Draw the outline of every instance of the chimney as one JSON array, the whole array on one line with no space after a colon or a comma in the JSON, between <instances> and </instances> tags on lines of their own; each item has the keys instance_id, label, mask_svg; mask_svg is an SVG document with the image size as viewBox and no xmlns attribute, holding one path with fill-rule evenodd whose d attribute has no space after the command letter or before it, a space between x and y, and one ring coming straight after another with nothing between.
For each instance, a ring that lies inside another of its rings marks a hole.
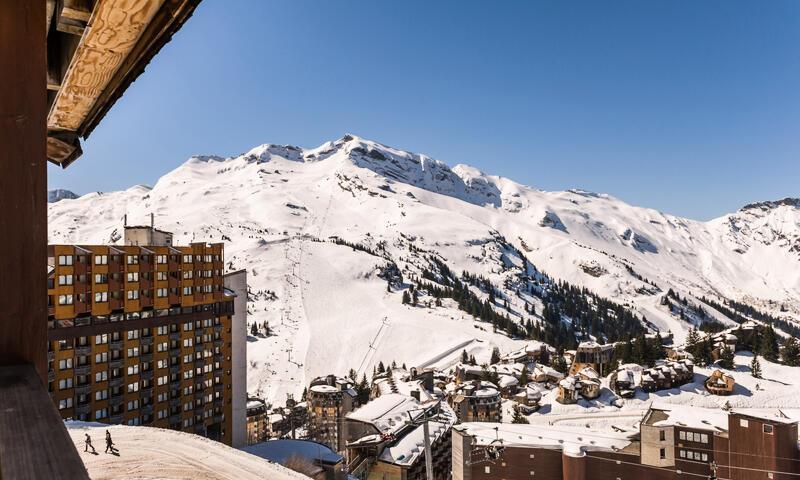
<instances>
[{"instance_id":1,"label":"chimney","mask_svg":"<svg viewBox=\"0 0 800 480\"><path fill-rule=\"evenodd\" d=\"M126 227L127 225L127 214L124 214L123 219L123 226Z\"/></svg>"},{"instance_id":2,"label":"chimney","mask_svg":"<svg viewBox=\"0 0 800 480\"><path fill-rule=\"evenodd\" d=\"M150 226L152 230L154 227L154 215L151 211L150 217L150 221L151 219Z\"/></svg>"}]
</instances>

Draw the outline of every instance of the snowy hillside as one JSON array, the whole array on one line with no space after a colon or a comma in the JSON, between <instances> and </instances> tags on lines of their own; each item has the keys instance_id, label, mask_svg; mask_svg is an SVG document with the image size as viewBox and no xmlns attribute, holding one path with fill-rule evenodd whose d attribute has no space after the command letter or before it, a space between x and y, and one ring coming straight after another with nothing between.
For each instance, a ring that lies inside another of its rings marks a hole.
<instances>
[{"instance_id":1,"label":"snowy hillside","mask_svg":"<svg viewBox=\"0 0 800 480\"><path fill-rule=\"evenodd\" d=\"M168 479L173 480L258 480L266 478L277 480L301 480L307 477L258 457L199 436L171 430L147 427L111 426L95 423L67 422L68 431L79 452L91 479L96 480L114 479L143 480ZM118 455L104 453L106 429L111 433ZM93 454L91 450L85 452L84 437L88 433L98 454Z\"/></svg>"},{"instance_id":2,"label":"snowy hillside","mask_svg":"<svg viewBox=\"0 0 800 480\"><path fill-rule=\"evenodd\" d=\"M448 367L464 348L484 360L495 345L508 352L520 343L475 320L448 297L438 304L422 290L417 306L404 305L400 299L425 275L441 278L441 264L458 276L464 271L493 285L494 293L477 280L469 288L479 300L494 299L496 312L519 324L543 322L543 300L560 279L588 289L648 320L648 329L671 330L680 342L689 326L659 302L669 288L691 298L735 299L790 320L800 318L800 208L797 199L751 205L733 214L708 222L694 221L627 204L607 195L580 191L544 192L461 165L450 168L442 162L348 135L313 149L265 144L235 158L194 157L159 180L154 187L136 186L122 192L96 193L49 205L50 242L99 243L119 241L124 214L131 223L144 223L152 211L157 227L174 231L178 244L198 240L226 241L226 268L248 268L250 320L269 323L272 336L250 339L248 390L282 402L287 393L299 394L309 377L353 368L366 373L379 361ZM723 324L731 321L709 308ZM602 312L606 321L619 314Z\"/></svg>"}]
</instances>

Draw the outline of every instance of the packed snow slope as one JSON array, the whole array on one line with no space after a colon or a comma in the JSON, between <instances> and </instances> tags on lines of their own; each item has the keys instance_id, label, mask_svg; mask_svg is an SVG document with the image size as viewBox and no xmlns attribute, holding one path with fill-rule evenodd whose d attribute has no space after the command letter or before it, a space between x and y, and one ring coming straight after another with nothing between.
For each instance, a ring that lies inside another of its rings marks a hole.
<instances>
[{"instance_id":1,"label":"packed snow slope","mask_svg":"<svg viewBox=\"0 0 800 480\"><path fill-rule=\"evenodd\" d=\"M148 427L111 426L95 423L67 422L68 431L79 452L91 479L96 480L116 479L137 480L259 480L263 479L286 480L301 480L307 477L261 458L196 435L170 430ZM117 454L105 453L105 430L110 431L115 446L118 450ZM92 443L98 454L93 454L91 448L86 453L84 440L87 433L91 436Z\"/></svg>"},{"instance_id":2,"label":"packed snow slope","mask_svg":"<svg viewBox=\"0 0 800 480\"><path fill-rule=\"evenodd\" d=\"M740 300L790 320L800 319L800 200L793 199L749 205L735 213L704 223L629 205L611 196L581 191L545 192L462 165L451 168L437 160L348 135L313 149L265 144L236 157L197 156L161 178L154 187L136 186L124 191L88 194L74 200L62 200L49 206L50 243L101 243L121 241L123 215L132 223L146 223L153 212L157 227L175 232L178 244L193 241L226 242L226 268L248 270L250 320L270 322L271 336L250 338L248 390L278 401L299 393L309 376L349 370L370 371L378 361L443 366L455 361L462 348L486 358L493 344L508 352L516 342L467 316L451 300L436 308L423 297L417 308L401 304L403 282L387 288L386 265L397 264L405 281L417 279L434 255L458 275L463 271L485 276L504 292L513 320L538 319L523 310L526 301L538 307L536 300L519 293L520 278L536 270L587 288L643 315L658 329L672 331L679 342L689 326L658 304L669 287L685 296Z\"/></svg>"}]
</instances>

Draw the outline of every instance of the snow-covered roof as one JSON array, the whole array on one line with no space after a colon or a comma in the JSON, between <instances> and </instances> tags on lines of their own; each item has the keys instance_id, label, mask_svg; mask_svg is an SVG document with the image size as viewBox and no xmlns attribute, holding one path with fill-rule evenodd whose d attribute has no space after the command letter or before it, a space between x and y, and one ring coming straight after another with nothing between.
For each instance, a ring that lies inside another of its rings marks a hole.
<instances>
[{"instance_id":1,"label":"snow-covered roof","mask_svg":"<svg viewBox=\"0 0 800 480\"><path fill-rule=\"evenodd\" d=\"M412 465L424 452L424 427L420 424L411 430L401 438L383 450L379 457L382 461L395 464L404 465ZM442 402L440 415L437 418L438 421L429 421L429 433L431 443L433 443L448 432L457 419L455 413L446 403Z\"/></svg>"},{"instance_id":2,"label":"snow-covered roof","mask_svg":"<svg viewBox=\"0 0 800 480\"><path fill-rule=\"evenodd\" d=\"M422 404L413 397L395 393L382 395L360 407L347 415L348 419L355 420L371 424L383 434L395 433L404 427L411 418L415 419L422 415Z\"/></svg>"},{"instance_id":3,"label":"snow-covered roof","mask_svg":"<svg viewBox=\"0 0 800 480\"><path fill-rule=\"evenodd\" d=\"M594 432L582 427L576 427L528 424L514 424L479 422L469 422L457 425L452 428L473 437L477 445L484 445L497 444L496 439L501 439L504 446L528 447L559 447L574 454L578 454L582 451L609 451L620 450L631 444L628 434L616 432Z\"/></svg>"},{"instance_id":4,"label":"snow-covered roof","mask_svg":"<svg viewBox=\"0 0 800 480\"><path fill-rule=\"evenodd\" d=\"M652 422L653 426L678 426L695 429L719 432L727 431L728 427L728 413L720 409L712 409L685 405L671 404L660 402L654 402L651 406L651 410L661 411L666 415L665 419Z\"/></svg>"},{"instance_id":5,"label":"snow-covered roof","mask_svg":"<svg viewBox=\"0 0 800 480\"><path fill-rule=\"evenodd\" d=\"M779 409L753 409L749 408L737 409L735 408L730 411L730 413L758 419L773 423L788 424L793 424L798 422L798 418L791 418Z\"/></svg>"},{"instance_id":6,"label":"snow-covered roof","mask_svg":"<svg viewBox=\"0 0 800 480\"><path fill-rule=\"evenodd\" d=\"M512 376L508 375L501 375L498 381L500 388L506 388L518 385L520 380Z\"/></svg>"},{"instance_id":7,"label":"snow-covered roof","mask_svg":"<svg viewBox=\"0 0 800 480\"><path fill-rule=\"evenodd\" d=\"M317 393L334 393L340 391L338 388L329 385L323 384L325 385L315 385L310 387L310 391Z\"/></svg>"},{"instance_id":8,"label":"snow-covered roof","mask_svg":"<svg viewBox=\"0 0 800 480\"><path fill-rule=\"evenodd\" d=\"M311 441L291 439L276 439L247 446L242 448L242 450L249 453L270 461L283 464L289 459L294 456L299 456L314 461L319 461L323 463L334 464L341 462L344 458L323 444Z\"/></svg>"}]
</instances>

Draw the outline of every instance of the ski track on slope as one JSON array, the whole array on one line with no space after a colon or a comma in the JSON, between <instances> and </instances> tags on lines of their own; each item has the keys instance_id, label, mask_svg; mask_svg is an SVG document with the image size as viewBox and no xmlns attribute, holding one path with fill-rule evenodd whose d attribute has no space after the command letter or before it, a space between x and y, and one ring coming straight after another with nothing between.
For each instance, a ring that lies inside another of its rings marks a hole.
<instances>
[{"instance_id":1,"label":"ski track on slope","mask_svg":"<svg viewBox=\"0 0 800 480\"><path fill-rule=\"evenodd\" d=\"M178 245L195 239L226 242L226 258L233 268L248 268L248 283L255 293L270 290L280 298L257 297L248 303L252 321L269 321L273 336L249 339L248 391L282 402L287 393L298 394L309 377L330 373L343 374L369 354L364 371L379 361L426 362L452 346L476 338L464 348L481 360L497 345L505 352L517 346L514 341L486 331L447 300L440 308L400 306L400 292L385 293L386 282L375 277L375 266L383 261L332 243L321 244L310 239L334 236L354 242L386 241L388 252L402 270L410 236L416 247L440 254L454 273L464 270L484 276L503 289L504 274L495 253L479 246L494 230L522 251L540 271L632 307L680 341L689 327L657 305L660 294L649 296L634 291L643 283L624 270L624 263L664 289L674 287L682 296L719 293L738 299L743 291L754 296L752 303L774 313L777 306L762 303L776 297L799 298L797 258L786 255L786 245L774 241L773 232L794 236L797 209L787 205L745 209L712 222L697 222L626 204L612 197L584 192L544 192L466 168L452 169L423 156L415 156L365 140L351 137L319 147L314 161L301 158L312 151L264 145L240 157L216 160L192 159L161 178L154 188L138 186L120 192L92 193L75 200L63 200L49 206L50 242L102 243L119 236L122 216L139 221L155 212L158 227L175 232ZM608 273L594 278L578 267L583 262L595 262ZM543 217L550 214L563 224L564 230L540 225ZM654 248L643 251L634 241L637 235ZM521 302L509 291L512 310L521 311ZM379 320L385 316L392 323L389 331L380 330ZM800 305L788 302L789 315L798 315ZM375 352L367 347L379 330ZM458 357L457 351L435 364L439 365ZM732 253L733 246L742 246L746 253ZM727 221L736 221L738 230L729 228ZM318 279L322 270L337 270ZM285 274L293 269L297 278Z\"/></svg>"}]
</instances>

